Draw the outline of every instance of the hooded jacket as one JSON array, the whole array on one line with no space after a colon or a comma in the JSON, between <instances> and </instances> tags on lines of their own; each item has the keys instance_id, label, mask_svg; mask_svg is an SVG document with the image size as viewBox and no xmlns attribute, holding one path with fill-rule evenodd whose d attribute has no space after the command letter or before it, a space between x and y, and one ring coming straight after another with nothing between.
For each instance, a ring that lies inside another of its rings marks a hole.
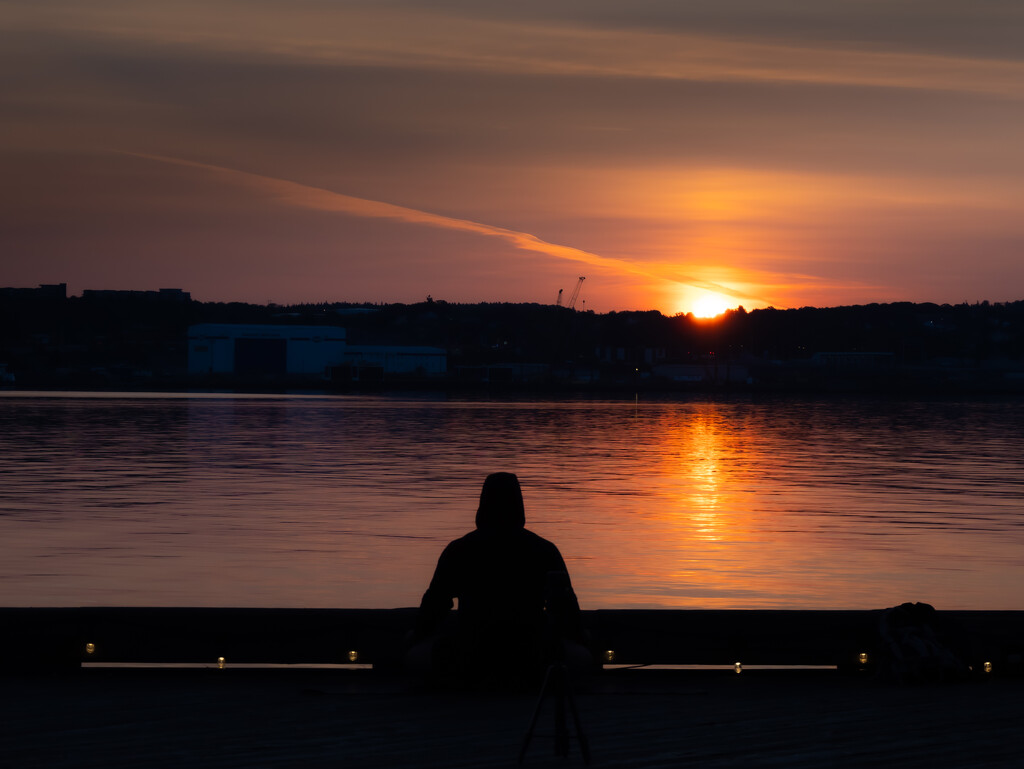
<instances>
[{"instance_id":1,"label":"hooded jacket","mask_svg":"<svg viewBox=\"0 0 1024 769\"><path fill-rule=\"evenodd\" d=\"M563 557L554 544L525 528L524 504L517 476L508 472L489 475L484 484L476 517L476 529L449 544L441 554L432 580L422 600L418 617L418 635L422 637L435 631L458 598L458 625L460 635L475 642L496 643L500 640L542 634L546 626L545 605L553 602L552 585L557 585L557 600L560 614L571 614L573 623L578 624L578 604L572 591Z\"/></svg>"}]
</instances>

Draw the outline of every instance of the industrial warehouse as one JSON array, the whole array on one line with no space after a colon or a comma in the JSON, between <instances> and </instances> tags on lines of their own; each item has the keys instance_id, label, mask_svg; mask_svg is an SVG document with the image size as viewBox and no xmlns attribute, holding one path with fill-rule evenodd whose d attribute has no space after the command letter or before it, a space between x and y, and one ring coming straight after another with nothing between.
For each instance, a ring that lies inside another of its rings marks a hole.
<instances>
[{"instance_id":1,"label":"industrial warehouse","mask_svg":"<svg viewBox=\"0 0 1024 769\"><path fill-rule=\"evenodd\" d=\"M250 325L240 324L197 324L188 328L188 372L191 377L310 380L314 379L338 382L371 382L394 378L426 379L445 376L447 369L447 354L442 348L375 345L348 345L345 328L324 326Z\"/></svg>"}]
</instances>

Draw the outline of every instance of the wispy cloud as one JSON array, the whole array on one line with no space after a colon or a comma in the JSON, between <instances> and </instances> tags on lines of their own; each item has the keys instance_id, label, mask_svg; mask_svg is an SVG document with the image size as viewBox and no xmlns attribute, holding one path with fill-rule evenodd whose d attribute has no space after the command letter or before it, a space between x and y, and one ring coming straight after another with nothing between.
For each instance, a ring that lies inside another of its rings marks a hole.
<instances>
[{"instance_id":1,"label":"wispy cloud","mask_svg":"<svg viewBox=\"0 0 1024 769\"><path fill-rule=\"evenodd\" d=\"M687 276L669 275L619 259L607 257L572 247L549 242L531 234L497 226L348 195L287 180L190 160L149 154L125 152L121 154L153 161L198 169L231 179L251 189L256 189L272 196L283 204L313 210L334 212L353 216L400 221L405 223L461 232L499 239L517 248L584 264L614 273L635 275L721 293L742 300L762 301L750 295L713 282Z\"/></svg>"},{"instance_id":2,"label":"wispy cloud","mask_svg":"<svg viewBox=\"0 0 1024 769\"><path fill-rule=\"evenodd\" d=\"M752 35L728 36L720 33L607 28L585 22L494 20L451 11L405 8L400 15L375 7L304 5L251 12L248 4L226 1L213 5L184 2L163 6L120 5L112 0L106 3L65 5L59 13L43 13L27 5L14 5L2 25L12 29L44 28L126 41L189 47L232 54L265 55L338 65L361 65L541 75L622 77L717 82L770 82L951 91L1024 100L1024 61L922 52L851 41L825 46L805 40L783 40Z\"/></svg>"}]
</instances>

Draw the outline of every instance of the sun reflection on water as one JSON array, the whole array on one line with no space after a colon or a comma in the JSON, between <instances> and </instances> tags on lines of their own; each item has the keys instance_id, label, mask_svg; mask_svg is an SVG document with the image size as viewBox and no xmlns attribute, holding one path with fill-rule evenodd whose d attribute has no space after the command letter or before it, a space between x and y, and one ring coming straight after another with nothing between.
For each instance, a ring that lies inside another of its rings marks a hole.
<instances>
[{"instance_id":1,"label":"sun reflection on water","mask_svg":"<svg viewBox=\"0 0 1024 769\"><path fill-rule=\"evenodd\" d=\"M720 417L714 405L708 404L693 411L684 419L662 425L660 433L665 444L662 482L668 499L664 509L686 529L685 536L707 541L720 541L729 537L729 529L735 522L730 520L731 514L729 504L734 486L727 470L730 447L728 436L722 434Z\"/></svg>"},{"instance_id":2,"label":"sun reflection on water","mask_svg":"<svg viewBox=\"0 0 1024 769\"><path fill-rule=\"evenodd\" d=\"M721 485L721 465L720 458L722 449L714 416L707 413L697 415L679 436L682 443L683 455L687 458L679 469L681 478L685 483L685 489L679 501L684 515L688 512L697 537L704 540L719 541L725 534L722 520L720 516L722 490Z\"/></svg>"},{"instance_id":3,"label":"sun reflection on water","mask_svg":"<svg viewBox=\"0 0 1024 769\"><path fill-rule=\"evenodd\" d=\"M658 458L648 479L651 494L642 505L643 514L654 517L631 532L628 548L644 568L626 576L614 601L624 605L698 606L706 608L723 608L762 601L751 594L752 587L780 579L772 555L777 552L763 515L750 508L751 482L749 468L767 462L766 447L760 440L752 440L736 423L736 414L718 402L691 403L681 408L648 411L647 434L657 436L657 447L650 456ZM621 548L626 542L618 539L616 547ZM615 558L612 552L597 557Z\"/></svg>"}]
</instances>

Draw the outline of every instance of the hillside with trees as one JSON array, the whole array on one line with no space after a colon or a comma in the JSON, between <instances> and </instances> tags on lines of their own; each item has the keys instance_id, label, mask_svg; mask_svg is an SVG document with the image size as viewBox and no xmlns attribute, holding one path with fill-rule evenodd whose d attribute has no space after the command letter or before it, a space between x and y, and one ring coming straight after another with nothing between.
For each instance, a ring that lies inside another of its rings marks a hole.
<instances>
[{"instance_id":1,"label":"hillside with trees","mask_svg":"<svg viewBox=\"0 0 1024 769\"><path fill-rule=\"evenodd\" d=\"M430 299L416 304L323 303L288 306L195 302L182 293L163 297L156 292L93 292L92 296L71 297L40 289L0 289L0 363L20 387L174 388L192 386L186 375L188 327L200 323L340 326L346 328L349 345L414 345L441 348L447 353L448 385L518 385L523 387L777 390L1024 391L1024 302L959 304L895 303L823 308L732 310L712 320L687 315L667 316L655 311L595 313L551 305L496 303L462 304Z\"/></svg>"}]
</instances>

